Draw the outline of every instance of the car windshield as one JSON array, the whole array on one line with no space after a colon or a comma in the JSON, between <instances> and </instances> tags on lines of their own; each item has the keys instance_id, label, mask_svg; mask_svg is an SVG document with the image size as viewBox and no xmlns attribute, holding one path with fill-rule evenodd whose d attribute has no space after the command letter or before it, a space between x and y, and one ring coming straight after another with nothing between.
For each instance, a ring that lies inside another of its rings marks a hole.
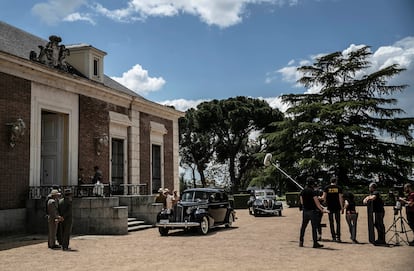
<instances>
[{"instance_id":1,"label":"car windshield","mask_svg":"<svg viewBox=\"0 0 414 271\"><path fill-rule=\"evenodd\" d=\"M274 197L275 195L273 191L255 191L255 196L258 197Z\"/></svg>"},{"instance_id":2,"label":"car windshield","mask_svg":"<svg viewBox=\"0 0 414 271\"><path fill-rule=\"evenodd\" d=\"M208 195L207 192L203 191L187 191L182 194L181 201L186 202L194 202L208 199Z\"/></svg>"}]
</instances>

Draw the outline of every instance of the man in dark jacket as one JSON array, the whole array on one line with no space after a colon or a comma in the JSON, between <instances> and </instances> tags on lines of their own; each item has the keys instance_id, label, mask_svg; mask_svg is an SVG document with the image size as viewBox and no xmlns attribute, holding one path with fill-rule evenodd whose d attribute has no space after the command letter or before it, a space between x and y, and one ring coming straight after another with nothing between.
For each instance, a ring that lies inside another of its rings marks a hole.
<instances>
[{"instance_id":1,"label":"man in dark jacket","mask_svg":"<svg viewBox=\"0 0 414 271\"><path fill-rule=\"evenodd\" d=\"M73 196L71 189L65 189L64 192L64 196L63 198L59 200L59 212L62 217L63 217L63 221L60 224L60 228L59 226L60 231L62 246L62 250L68 250L69 248L69 242L72 229L73 220L72 219L72 194Z\"/></svg>"}]
</instances>

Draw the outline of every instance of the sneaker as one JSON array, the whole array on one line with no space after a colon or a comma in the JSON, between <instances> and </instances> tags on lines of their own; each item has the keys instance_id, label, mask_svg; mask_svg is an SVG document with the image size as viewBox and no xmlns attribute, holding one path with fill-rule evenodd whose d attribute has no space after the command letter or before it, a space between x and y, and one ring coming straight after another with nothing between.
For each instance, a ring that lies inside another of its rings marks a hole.
<instances>
[{"instance_id":1,"label":"sneaker","mask_svg":"<svg viewBox=\"0 0 414 271\"><path fill-rule=\"evenodd\" d=\"M303 241L300 241L299 243L299 247L303 247L304 245L303 246Z\"/></svg>"},{"instance_id":2,"label":"sneaker","mask_svg":"<svg viewBox=\"0 0 414 271\"><path fill-rule=\"evenodd\" d=\"M313 248L322 248L323 246L323 245L318 243L314 243Z\"/></svg>"}]
</instances>

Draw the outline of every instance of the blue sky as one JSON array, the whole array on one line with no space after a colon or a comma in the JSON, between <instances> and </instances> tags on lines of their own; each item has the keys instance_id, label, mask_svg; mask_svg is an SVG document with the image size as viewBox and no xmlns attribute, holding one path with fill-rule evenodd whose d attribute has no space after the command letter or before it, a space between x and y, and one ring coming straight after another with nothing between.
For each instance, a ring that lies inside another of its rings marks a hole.
<instances>
[{"instance_id":1,"label":"blue sky","mask_svg":"<svg viewBox=\"0 0 414 271\"><path fill-rule=\"evenodd\" d=\"M170 104L183 111L205 100L224 99L241 95L265 99L274 107L284 110L278 98L281 94L310 92L296 85L299 74L295 71L297 66L311 63L315 56L365 45L372 46L372 70L397 62L408 70L390 83L411 85L399 98L399 106L406 110L409 116L414 116L414 22L414 1L410 0L171 0L39 0L20 0L4 1L0 2L0 20L45 39L54 34L62 37L62 44L87 43L108 53L105 59L105 74L115 79L150 100L165 104Z\"/></svg>"}]
</instances>

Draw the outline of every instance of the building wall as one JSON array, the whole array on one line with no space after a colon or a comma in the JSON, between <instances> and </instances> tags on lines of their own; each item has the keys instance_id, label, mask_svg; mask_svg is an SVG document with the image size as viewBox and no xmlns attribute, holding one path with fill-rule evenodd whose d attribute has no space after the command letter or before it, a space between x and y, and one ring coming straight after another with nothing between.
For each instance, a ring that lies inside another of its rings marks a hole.
<instances>
[{"instance_id":1,"label":"building wall","mask_svg":"<svg viewBox=\"0 0 414 271\"><path fill-rule=\"evenodd\" d=\"M31 82L5 73L0 73L0 174L0 209L24 208L28 194L30 159L30 118ZM17 118L22 118L26 125L26 130L24 135L12 149L9 144L9 136L10 138L9 128L6 124L16 121Z\"/></svg>"},{"instance_id":2,"label":"building wall","mask_svg":"<svg viewBox=\"0 0 414 271\"><path fill-rule=\"evenodd\" d=\"M150 123L151 121L159 123L164 125L167 131L163 138L164 138L164 143L163 147L164 155L164 187L168 187L170 190L174 188L174 172L173 149L173 125L172 121L164 119L144 113L140 113L140 149L141 153L140 168L141 169L140 176L141 183L146 183L149 190L151 186L151 146L150 138L151 132Z\"/></svg>"},{"instance_id":3,"label":"building wall","mask_svg":"<svg viewBox=\"0 0 414 271\"><path fill-rule=\"evenodd\" d=\"M95 144L96 138L104 134L109 135L109 128L110 122L109 115L109 111L120 113L126 115L128 114L128 109L86 96L80 95L79 100L79 168L83 169L84 176L88 179L89 177L94 175L94 166L98 166L102 170L104 183L109 183L110 178L109 173L109 155L110 157L109 146L103 149L100 155L96 155L96 146Z\"/></svg>"}]
</instances>

